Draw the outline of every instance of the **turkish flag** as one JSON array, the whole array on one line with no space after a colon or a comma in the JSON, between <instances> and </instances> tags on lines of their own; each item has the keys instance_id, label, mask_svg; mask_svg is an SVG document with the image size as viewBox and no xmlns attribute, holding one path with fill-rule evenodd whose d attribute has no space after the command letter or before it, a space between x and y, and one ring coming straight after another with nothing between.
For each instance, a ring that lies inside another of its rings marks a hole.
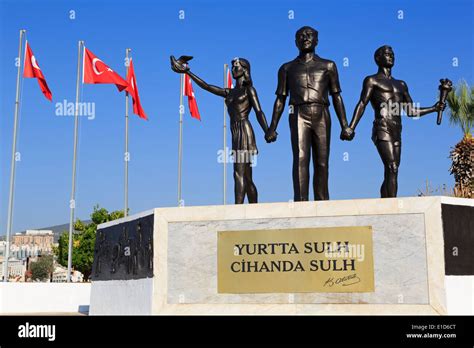
<instances>
[{"instance_id":1,"label":"turkish flag","mask_svg":"<svg viewBox=\"0 0 474 348\"><path fill-rule=\"evenodd\" d=\"M24 67L23 76L26 78L37 78L40 88L44 95L48 100L52 101L52 94L48 86L44 76L32 51L27 40L26 43L25 50Z\"/></svg>"},{"instance_id":2,"label":"turkish flag","mask_svg":"<svg viewBox=\"0 0 474 348\"><path fill-rule=\"evenodd\" d=\"M227 88L231 89L233 88L232 79L231 73L229 68L227 71Z\"/></svg>"},{"instance_id":3,"label":"turkish flag","mask_svg":"<svg viewBox=\"0 0 474 348\"><path fill-rule=\"evenodd\" d=\"M83 77L83 83L90 84L115 84L120 92L125 89L129 86L128 85L127 81L122 78L107 65L94 55L91 51L84 47Z\"/></svg>"},{"instance_id":4,"label":"turkish flag","mask_svg":"<svg viewBox=\"0 0 474 348\"><path fill-rule=\"evenodd\" d=\"M126 89L127 93L128 91L132 97L133 101L133 112L141 118L145 119L146 120L148 119L141 105L138 90L136 79L134 71L133 62L131 58L130 61L129 68L127 76L128 87Z\"/></svg>"},{"instance_id":5,"label":"turkish flag","mask_svg":"<svg viewBox=\"0 0 474 348\"><path fill-rule=\"evenodd\" d=\"M185 74L184 83L184 95L188 97L188 106L192 117L201 120L198 108L193 89L191 79L188 74Z\"/></svg>"}]
</instances>

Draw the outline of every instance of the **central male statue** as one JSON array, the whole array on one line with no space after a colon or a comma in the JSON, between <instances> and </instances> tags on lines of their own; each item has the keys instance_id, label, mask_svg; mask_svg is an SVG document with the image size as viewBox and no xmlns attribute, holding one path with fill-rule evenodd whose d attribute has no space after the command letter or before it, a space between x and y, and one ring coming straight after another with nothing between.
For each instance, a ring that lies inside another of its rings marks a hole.
<instances>
[{"instance_id":1,"label":"central male statue","mask_svg":"<svg viewBox=\"0 0 474 348\"><path fill-rule=\"evenodd\" d=\"M306 26L301 28L296 32L295 41L300 53L297 58L281 66L278 73L278 83L271 124L265 136L267 142L272 142L276 140L277 134L276 129L284 109L286 98L290 95L290 114L289 118L293 156L293 175L294 201L309 201L309 164L312 151L314 170L313 187L315 200L329 200L328 183L328 163L330 148L331 121L328 108L330 104L327 95L331 94L335 110L345 137L353 137L353 130L347 126L346 114L341 92L336 64L332 61L321 58L315 54L315 48L318 43L318 32L313 28Z\"/></svg>"}]
</instances>

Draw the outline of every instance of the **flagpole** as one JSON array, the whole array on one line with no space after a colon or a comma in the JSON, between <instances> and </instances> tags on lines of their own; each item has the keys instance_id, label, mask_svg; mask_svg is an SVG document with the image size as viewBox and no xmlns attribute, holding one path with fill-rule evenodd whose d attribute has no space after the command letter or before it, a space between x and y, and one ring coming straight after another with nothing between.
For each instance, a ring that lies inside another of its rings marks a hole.
<instances>
[{"instance_id":1,"label":"flagpole","mask_svg":"<svg viewBox=\"0 0 474 348\"><path fill-rule=\"evenodd\" d=\"M178 157L178 206L182 206L182 158L183 126L183 117L184 109L183 102L184 80L184 74L180 74L180 95L179 118L179 134Z\"/></svg>"},{"instance_id":2,"label":"flagpole","mask_svg":"<svg viewBox=\"0 0 474 348\"><path fill-rule=\"evenodd\" d=\"M68 265L67 282L71 282L72 260L72 239L74 223L75 202L76 180L77 147L78 137L78 119L80 90L81 74L81 56L82 50L84 46L84 41L78 41L78 56L77 69L76 92L76 99L74 121L74 139L73 152L72 175L72 183L70 205L69 237L68 246Z\"/></svg>"},{"instance_id":3,"label":"flagpole","mask_svg":"<svg viewBox=\"0 0 474 348\"><path fill-rule=\"evenodd\" d=\"M125 102L126 100L125 107L125 158L124 156L125 161L124 186L125 184L124 191L124 217L128 216L128 172L129 152L128 147L129 129L128 125L129 119L129 94L130 93L126 92L125 97ZM132 49L126 48L126 63L127 61L126 70L126 78L128 77L129 67L130 62L129 61L129 54Z\"/></svg>"},{"instance_id":4,"label":"flagpole","mask_svg":"<svg viewBox=\"0 0 474 348\"><path fill-rule=\"evenodd\" d=\"M8 209L7 226L6 245L3 274L3 281L8 283L8 263L10 248L10 237L12 232L13 216L14 192L14 188L16 164L16 147L17 141L18 119L20 100L20 87L22 52L23 36L27 31L22 29L20 32L19 42L18 65L16 88L16 93L14 117L13 139L10 176L9 199Z\"/></svg>"},{"instance_id":5,"label":"flagpole","mask_svg":"<svg viewBox=\"0 0 474 348\"><path fill-rule=\"evenodd\" d=\"M224 99L223 122L223 148L224 152L223 173L223 204L226 205L226 186L227 188L226 180L227 174L226 176L227 156L227 143L226 138L227 130L226 132L227 107ZM224 79L223 77L224 84L224 88L227 88L228 83L227 78L227 76L228 64L224 64Z\"/></svg>"}]
</instances>

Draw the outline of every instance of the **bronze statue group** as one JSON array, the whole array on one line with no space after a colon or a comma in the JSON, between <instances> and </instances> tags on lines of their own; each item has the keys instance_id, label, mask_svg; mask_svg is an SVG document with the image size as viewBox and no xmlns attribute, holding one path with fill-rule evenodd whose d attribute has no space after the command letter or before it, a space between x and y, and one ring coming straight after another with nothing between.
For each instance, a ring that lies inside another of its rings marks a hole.
<instances>
[{"instance_id":1,"label":"bronze statue group","mask_svg":"<svg viewBox=\"0 0 474 348\"><path fill-rule=\"evenodd\" d=\"M193 81L206 91L225 98L231 122L232 148L234 155L235 204L243 204L246 195L249 203L256 203L258 199L257 189L252 179L252 170L251 159L257 152L255 136L249 117L250 111L254 110L268 144L277 140L277 127L285 106L286 101L289 96L290 114L289 119L293 157L293 173L294 201L309 201L309 164L312 155L314 169L313 188L315 200L328 200L328 162L330 150L331 120L329 112L329 94L341 128L341 140L353 140L355 133L355 129L370 101L375 113L375 119L373 123L372 139L384 164L384 180L380 190L381 198L397 196L397 181L401 150L401 118L403 110L409 117L419 117L427 114L444 110L446 103L439 101L431 107L423 108L415 107L405 82L394 78L391 71L395 61L394 52L390 46L382 46L375 51L374 58L379 70L364 79L361 95L349 125L347 121L336 64L332 61L320 57L314 52L318 42L318 33L313 27L305 26L296 31L295 42L300 54L295 59L282 65L278 72L278 83L271 122L269 126L260 105L257 92L252 83L250 64L245 58L237 58L232 61L232 77L237 82L233 89L210 85L191 72L187 60L171 58L171 67L174 72L188 74Z\"/></svg>"}]
</instances>

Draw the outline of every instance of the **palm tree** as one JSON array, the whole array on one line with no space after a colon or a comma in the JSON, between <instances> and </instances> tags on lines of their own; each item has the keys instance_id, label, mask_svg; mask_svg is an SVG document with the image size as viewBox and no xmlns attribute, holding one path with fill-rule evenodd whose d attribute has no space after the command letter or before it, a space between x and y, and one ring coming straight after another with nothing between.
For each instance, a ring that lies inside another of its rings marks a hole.
<instances>
[{"instance_id":1,"label":"palm tree","mask_svg":"<svg viewBox=\"0 0 474 348\"><path fill-rule=\"evenodd\" d=\"M450 153L452 164L449 172L454 175L455 182L455 186L454 190L455 196L469 198L474 198L474 139L472 135L472 130L474 123L474 88L469 86L466 81L461 81L455 89L448 94L447 101L449 108L450 124L459 126L462 130L464 138L454 147Z\"/></svg>"}]
</instances>

